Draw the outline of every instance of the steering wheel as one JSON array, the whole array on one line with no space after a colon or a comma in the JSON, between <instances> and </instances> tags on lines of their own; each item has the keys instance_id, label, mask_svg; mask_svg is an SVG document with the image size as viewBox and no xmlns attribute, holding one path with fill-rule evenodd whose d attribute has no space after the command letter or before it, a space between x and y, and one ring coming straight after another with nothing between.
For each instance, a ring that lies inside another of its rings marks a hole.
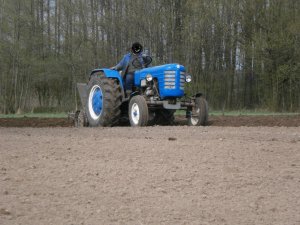
<instances>
[{"instance_id":1,"label":"steering wheel","mask_svg":"<svg viewBox=\"0 0 300 225\"><path fill-rule=\"evenodd\" d=\"M144 56L142 57L144 62L144 66L146 67L151 64L152 60L153 59L149 56ZM139 58L135 58L132 62L132 65L136 68L142 68L141 62L137 59Z\"/></svg>"}]
</instances>

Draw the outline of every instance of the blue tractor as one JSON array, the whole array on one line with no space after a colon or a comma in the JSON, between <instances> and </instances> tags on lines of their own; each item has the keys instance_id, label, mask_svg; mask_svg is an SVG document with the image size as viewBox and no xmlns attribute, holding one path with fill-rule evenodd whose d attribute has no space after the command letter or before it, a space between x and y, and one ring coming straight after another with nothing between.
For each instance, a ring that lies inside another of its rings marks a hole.
<instances>
[{"instance_id":1,"label":"blue tractor","mask_svg":"<svg viewBox=\"0 0 300 225\"><path fill-rule=\"evenodd\" d=\"M159 124L162 125L170 125L174 123L174 114L176 110L185 110L189 125L193 126L206 125L208 120L208 106L207 102L202 94L198 93L191 97L185 97L185 84L191 82L191 76L187 74L185 67L178 64L167 64L165 65L150 67L137 70L134 75L134 86L131 94L127 94L124 90L124 77L117 71L105 68L101 69L96 69L91 72L88 83L78 83L77 86L79 92L82 105L82 110L76 112L75 117L75 124L78 126L114 126L127 120L133 127Z\"/></svg>"}]
</instances>

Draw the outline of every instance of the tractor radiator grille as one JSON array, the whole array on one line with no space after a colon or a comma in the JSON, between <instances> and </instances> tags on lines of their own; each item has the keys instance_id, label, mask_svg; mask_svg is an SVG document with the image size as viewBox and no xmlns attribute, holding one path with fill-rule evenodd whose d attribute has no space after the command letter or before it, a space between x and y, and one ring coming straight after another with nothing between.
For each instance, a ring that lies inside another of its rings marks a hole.
<instances>
[{"instance_id":1,"label":"tractor radiator grille","mask_svg":"<svg viewBox=\"0 0 300 225\"><path fill-rule=\"evenodd\" d=\"M183 90L184 90L185 80L185 72L180 72L180 89Z\"/></svg>"},{"instance_id":2,"label":"tractor radiator grille","mask_svg":"<svg viewBox=\"0 0 300 225\"><path fill-rule=\"evenodd\" d=\"M165 71L164 74L164 88L167 89L175 89L176 87L176 71Z\"/></svg>"}]
</instances>

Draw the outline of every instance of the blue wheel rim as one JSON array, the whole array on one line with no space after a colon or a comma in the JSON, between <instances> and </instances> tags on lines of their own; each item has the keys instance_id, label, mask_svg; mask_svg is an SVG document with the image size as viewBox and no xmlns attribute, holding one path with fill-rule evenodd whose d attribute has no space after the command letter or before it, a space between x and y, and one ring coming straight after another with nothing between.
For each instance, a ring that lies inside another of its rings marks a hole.
<instances>
[{"instance_id":1,"label":"blue wheel rim","mask_svg":"<svg viewBox=\"0 0 300 225\"><path fill-rule=\"evenodd\" d=\"M101 90L100 87L98 87L94 90L92 98L92 107L94 112L96 116L99 116L101 114L103 106L103 95Z\"/></svg>"}]
</instances>

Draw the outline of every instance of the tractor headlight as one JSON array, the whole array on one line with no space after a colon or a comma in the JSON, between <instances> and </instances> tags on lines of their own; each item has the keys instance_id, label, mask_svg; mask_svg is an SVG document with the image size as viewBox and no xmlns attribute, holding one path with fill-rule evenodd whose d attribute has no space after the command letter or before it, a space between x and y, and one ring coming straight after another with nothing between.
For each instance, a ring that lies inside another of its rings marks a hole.
<instances>
[{"instance_id":1,"label":"tractor headlight","mask_svg":"<svg viewBox=\"0 0 300 225\"><path fill-rule=\"evenodd\" d=\"M187 83L191 82L192 80L192 79L191 75L186 75L186 79L185 79Z\"/></svg>"},{"instance_id":2,"label":"tractor headlight","mask_svg":"<svg viewBox=\"0 0 300 225\"><path fill-rule=\"evenodd\" d=\"M153 80L153 78L151 74L147 74L146 76L146 80L149 82Z\"/></svg>"},{"instance_id":3,"label":"tractor headlight","mask_svg":"<svg viewBox=\"0 0 300 225\"><path fill-rule=\"evenodd\" d=\"M144 78L142 81L141 79L141 87L146 87L147 86L146 81Z\"/></svg>"}]
</instances>

